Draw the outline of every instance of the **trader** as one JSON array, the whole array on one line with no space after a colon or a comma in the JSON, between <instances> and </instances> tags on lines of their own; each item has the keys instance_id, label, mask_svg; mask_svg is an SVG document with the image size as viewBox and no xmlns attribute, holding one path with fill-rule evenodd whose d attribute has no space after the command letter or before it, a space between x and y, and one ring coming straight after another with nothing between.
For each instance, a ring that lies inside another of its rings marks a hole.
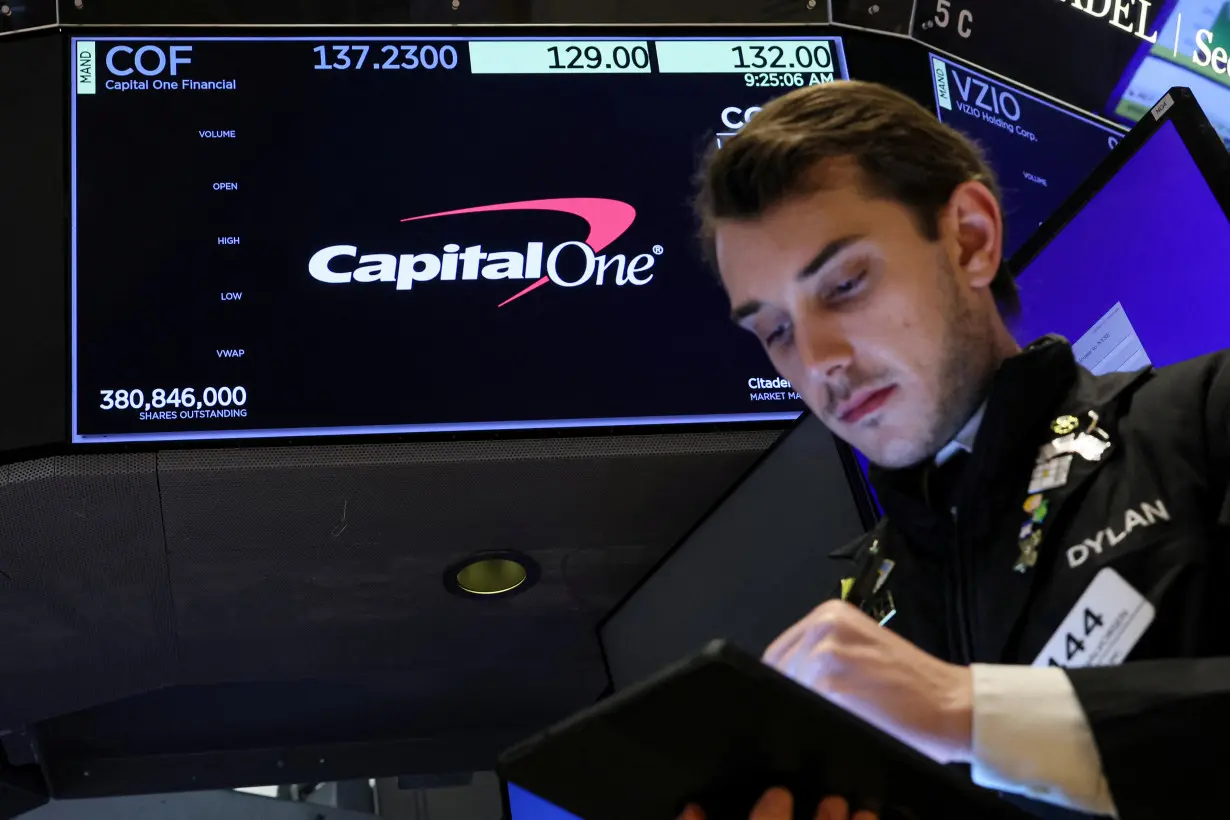
<instances>
[{"instance_id":1,"label":"trader","mask_svg":"<svg viewBox=\"0 0 1230 820\"><path fill-rule=\"evenodd\" d=\"M1003 262L1001 197L992 173L976 147L906 97L877 84L838 82L794 91L768 105L736 136L705 158L697 200L704 236L740 326L756 335L779 372L832 432L867 455L885 517L870 533L836 554L851 566L841 599L823 603L769 646L765 661L937 760L969 764L976 783L1015 795L1036 814L1068 814L1065 809L1135 818L1225 813L1224 755L1208 748L1230 729L1230 423L1230 361L1225 351L1160 369L1094 377L1078 365L1066 340L1048 336L1020 349L1005 323L1020 309L1014 282ZM756 820L790 816L784 793L770 792L757 809ZM844 817L850 807L829 801L819 816Z\"/></svg>"}]
</instances>

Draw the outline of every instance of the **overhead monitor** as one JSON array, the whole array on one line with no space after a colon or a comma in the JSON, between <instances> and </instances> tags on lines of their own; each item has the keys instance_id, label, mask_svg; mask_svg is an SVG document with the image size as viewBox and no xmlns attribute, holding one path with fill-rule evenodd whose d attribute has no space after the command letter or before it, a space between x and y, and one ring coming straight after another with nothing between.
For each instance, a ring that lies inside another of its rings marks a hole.
<instances>
[{"instance_id":1,"label":"overhead monitor","mask_svg":"<svg viewBox=\"0 0 1230 820\"><path fill-rule=\"evenodd\" d=\"M984 150L1002 189L1006 233L1004 245L1006 256L1015 252L1116 145L1125 132L951 59L931 53L930 58L938 118L971 138Z\"/></svg>"},{"instance_id":2,"label":"overhead monitor","mask_svg":"<svg viewBox=\"0 0 1230 820\"><path fill-rule=\"evenodd\" d=\"M1189 89L1170 89L1097 172L1012 261L1024 309L1012 329L1022 343L1050 332L1072 339L1078 361L1095 373L1163 366L1230 346L1230 161L1230 157Z\"/></svg>"},{"instance_id":3,"label":"overhead monitor","mask_svg":"<svg viewBox=\"0 0 1230 820\"><path fill-rule=\"evenodd\" d=\"M1190 89L1223 142L1230 147L1230 0L1161 0L1157 21L1152 29L1152 39L1138 41L1136 51L1110 97L1107 107L1113 115L1131 123L1141 120L1169 88L1178 86Z\"/></svg>"},{"instance_id":4,"label":"overhead monitor","mask_svg":"<svg viewBox=\"0 0 1230 820\"><path fill-rule=\"evenodd\" d=\"M463 31L427 36L162 36L101 34L71 38L72 440L101 442L793 420L803 404L788 391L758 386L773 379L755 343L730 324L724 295L695 249L689 178L706 133L736 133L762 103L788 89L847 77L842 40L831 36L689 36L674 28L668 36L485 36Z\"/></svg>"},{"instance_id":5,"label":"overhead monitor","mask_svg":"<svg viewBox=\"0 0 1230 820\"><path fill-rule=\"evenodd\" d=\"M1100 111L1141 44L1158 38L1158 27L1172 0L961 0L915 0L912 35L939 52L963 60L1025 88L1055 97L1087 111Z\"/></svg>"}]
</instances>

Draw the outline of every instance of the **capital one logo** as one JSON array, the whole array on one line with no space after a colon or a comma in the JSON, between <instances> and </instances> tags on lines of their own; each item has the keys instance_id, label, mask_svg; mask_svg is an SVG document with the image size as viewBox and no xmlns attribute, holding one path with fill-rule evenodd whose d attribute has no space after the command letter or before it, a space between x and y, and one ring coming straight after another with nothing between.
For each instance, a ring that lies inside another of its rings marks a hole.
<instances>
[{"instance_id":1,"label":"capital one logo","mask_svg":"<svg viewBox=\"0 0 1230 820\"><path fill-rule=\"evenodd\" d=\"M633 206L617 200L598 198L556 198L494 204L404 218L403 223L461 215L509 211L556 211L580 217L588 224L589 234L583 241L566 241L547 249L545 241L528 241L523 249L486 251L481 243L463 248L457 243L445 243L440 253L361 253L356 245L333 245L317 251L307 263L312 278L328 284L393 283L397 291L412 291L430 282L485 281L507 280L530 283L502 300L497 306L504 306L549 283L566 288L588 286L643 287L653 279L652 269L663 248L655 244L650 252L628 258L623 254L599 253L624 234L637 217Z\"/></svg>"}]
</instances>

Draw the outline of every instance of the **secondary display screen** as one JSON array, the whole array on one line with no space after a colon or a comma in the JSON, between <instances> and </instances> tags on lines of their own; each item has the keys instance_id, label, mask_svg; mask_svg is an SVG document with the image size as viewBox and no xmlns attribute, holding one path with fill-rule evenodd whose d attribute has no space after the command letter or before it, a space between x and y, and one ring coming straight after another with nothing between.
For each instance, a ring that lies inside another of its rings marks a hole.
<instances>
[{"instance_id":1,"label":"secondary display screen","mask_svg":"<svg viewBox=\"0 0 1230 820\"><path fill-rule=\"evenodd\" d=\"M1012 329L1021 341L1056 332L1070 339L1079 362L1094 373L1139 369L1150 364L1161 366L1230 347L1230 280L1224 260L1230 259L1230 222L1173 124L1168 121L1018 275L1023 313ZM1125 230L1134 231L1132 242L1125 241Z\"/></svg>"},{"instance_id":2,"label":"secondary display screen","mask_svg":"<svg viewBox=\"0 0 1230 820\"><path fill-rule=\"evenodd\" d=\"M930 56L938 119L969 136L984 149L1003 190L1006 231L1004 250L1006 257L1015 252L1095 168L1117 143L1123 132L1060 107L957 62L934 54Z\"/></svg>"},{"instance_id":3,"label":"secondary display screen","mask_svg":"<svg viewBox=\"0 0 1230 820\"><path fill-rule=\"evenodd\" d=\"M727 299L697 252L689 203L691 171L708 140L738 131L764 102L788 89L847 77L840 38L472 38L454 37L73 38L72 203L73 441L84 442L794 419L803 405L773 374L756 342L729 322Z\"/></svg>"},{"instance_id":4,"label":"secondary display screen","mask_svg":"<svg viewBox=\"0 0 1230 820\"><path fill-rule=\"evenodd\" d=\"M1130 122L1139 121L1171 87L1189 87L1205 114L1226 145L1230 148L1230 54L1230 0L1167 0L1162 6L1154 42L1142 43L1111 97L1108 108L1111 113Z\"/></svg>"}]
</instances>

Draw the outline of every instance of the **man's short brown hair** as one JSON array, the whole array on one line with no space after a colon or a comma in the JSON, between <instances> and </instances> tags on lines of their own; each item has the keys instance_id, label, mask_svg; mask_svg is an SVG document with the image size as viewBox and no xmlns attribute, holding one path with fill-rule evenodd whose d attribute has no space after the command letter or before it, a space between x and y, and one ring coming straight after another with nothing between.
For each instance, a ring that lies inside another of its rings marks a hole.
<instances>
[{"instance_id":1,"label":"man's short brown hair","mask_svg":"<svg viewBox=\"0 0 1230 820\"><path fill-rule=\"evenodd\" d=\"M914 100L884 85L856 81L840 81L798 89L769 103L734 137L707 152L698 175L695 205L701 225L701 237L707 257L713 263L715 223L725 219L753 219L792 197L809 193L815 186L815 168L826 159L849 158L856 162L871 195L899 202L913 212L920 232L932 242L939 237L939 217L956 187L971 180L983 183L1002 205L1002 196L994 174L977 145L941 122ZM1019 296L1007 264L1003 261L990 288L1003 316L1010 317L1019 313Z\"/></svg>"}]
</instances>

